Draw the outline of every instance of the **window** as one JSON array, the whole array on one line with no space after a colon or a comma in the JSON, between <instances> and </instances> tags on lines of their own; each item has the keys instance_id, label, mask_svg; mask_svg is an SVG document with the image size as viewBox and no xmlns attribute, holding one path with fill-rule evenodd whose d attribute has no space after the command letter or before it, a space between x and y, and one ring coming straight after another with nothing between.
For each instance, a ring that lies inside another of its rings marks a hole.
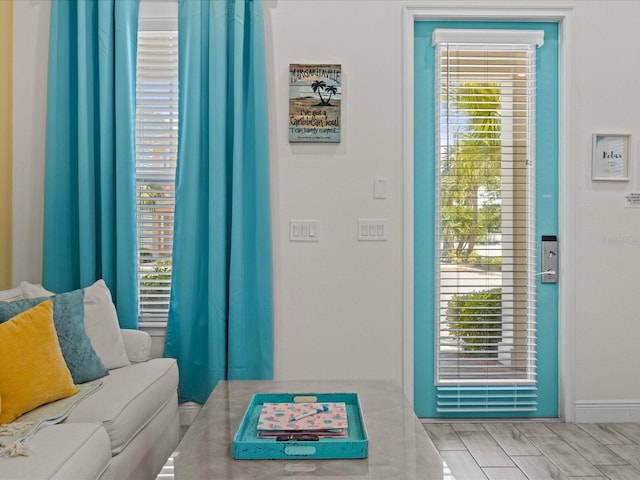
<instances>
[{"instance_id":1,"label":"window","mask_svg":"<svg viewBox=\"0 0 640 480\"><path fill-rule=\"evenodd\" d=\"M172 266L172 250L175 197L175 180L178 134L178 46L177 21L169 22L169 28L160 29L157 24L147 28L141 18L138 39L136 106L136 193L137 263L139 323L141 327L166 326L169 306Z\"/></svg>"},{"instance_id":2,"label":"window","mask_svg":"<svg viewBox=\"0 0 640 480\"><path fill-rule=\"evenodd\" d=\"M436 231L436 380L438 387L438 412L464 412L500 410L530 411L535 409L536 356L535 155L536 46L542 43L541 31L434 30L433 39L436 49L437 130Z\"/></svg>"}]
</instances>

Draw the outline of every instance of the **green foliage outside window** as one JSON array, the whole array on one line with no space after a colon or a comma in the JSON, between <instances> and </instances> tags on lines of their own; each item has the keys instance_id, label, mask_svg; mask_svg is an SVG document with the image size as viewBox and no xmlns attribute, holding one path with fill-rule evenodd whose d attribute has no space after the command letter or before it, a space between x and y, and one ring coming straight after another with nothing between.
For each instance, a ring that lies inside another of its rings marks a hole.
<instances>
[{"instance_id":1,"label":"green foliage outside window","mask_svg":"<svg viewBox=\"0 0 640 480\"><path fill-rule=\"evenodd\" d=\"M446 313L451 335L460 339L462 350L468 352L485 351L484 356L497 356L497 347L502 335L502 289L498 287L490 289L455 295L450 299Z\"/></svg>"},{"instance_id":2,"label":"green foliage outside window","mask_svg":"<svg viewBox=\"0 0 640 480\"><path fill-rule=\"evenodd\" d=\"M453 87L449 85L443 93L443 99L452 116L466 120L450 133L450 146L441 168L440 194L441 198L440 216L442 245L441 260L449 263L460 264L471 264L489 270L500 270L500 258L479 257L475 251L477 244L490 242L490 235L500 233L501 229L501 179L502 157L500 98L501 93L498 84L461 83Z\"/></svg>"}]
</instances>

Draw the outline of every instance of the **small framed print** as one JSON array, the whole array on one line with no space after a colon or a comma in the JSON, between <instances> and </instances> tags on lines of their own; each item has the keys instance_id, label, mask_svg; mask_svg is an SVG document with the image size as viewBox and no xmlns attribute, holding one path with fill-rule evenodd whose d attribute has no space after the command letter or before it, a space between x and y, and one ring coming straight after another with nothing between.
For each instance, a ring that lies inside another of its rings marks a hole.
<instances>
[{"instance_id":1,"label":"small framed print","mask_svg":"<svg viewBox=\"0 0 640 480\"><path fill-rule=\"evenodd\" d=\"M626 134L593 134L592 180L621 181L628 181L630 177L629 170L629 141L630 135Z\"/></svg>"},{"instance_id":2,"label":"small framed print","mask_svg":"<svg viewBox=\"0 0 640 480\"><path fill-rule=\"evenodd\" d=\"M289 142L294 143L304 142L327 143L339 143L341 139L341 124L342 78L341 64L290 64L289 69Z\"/></svg>"}]
</instances>

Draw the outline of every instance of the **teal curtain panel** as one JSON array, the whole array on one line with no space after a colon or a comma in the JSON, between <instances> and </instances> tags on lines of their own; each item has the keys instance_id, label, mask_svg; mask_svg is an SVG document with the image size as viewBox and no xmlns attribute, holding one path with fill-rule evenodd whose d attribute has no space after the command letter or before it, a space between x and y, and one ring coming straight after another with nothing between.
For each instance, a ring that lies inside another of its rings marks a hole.
<instances>
[{"instance_id":1,"label":"teal curtain panel","mask_svg":"<svg viewBox=\"0 0 640 480\"><path fill-rule=\"evenodd\" d=\"M51 12L46 150L43 264L43 283L49 291L62 292L87 286L102 277L112 292L122 327L137 328L137 294L135 248L135 87L138 0L84 0L80 1L52 1Z\"/></svg>"},{"instance_id":2,"label":"teal curtain panel","mask_svg":"<svg viewBox=\"0 0 640 480\"><path fill-rule=\"evenodd\" d=\"M270 223L268 135L267 118L263 6L259 0L200 1L180 0L179 5L179 136L171 300L164 356L176 358L181 372L179 392L180 401L204 402L220 379L271 379L273 374L272 291Z\"/></svg>"}]
</instances>

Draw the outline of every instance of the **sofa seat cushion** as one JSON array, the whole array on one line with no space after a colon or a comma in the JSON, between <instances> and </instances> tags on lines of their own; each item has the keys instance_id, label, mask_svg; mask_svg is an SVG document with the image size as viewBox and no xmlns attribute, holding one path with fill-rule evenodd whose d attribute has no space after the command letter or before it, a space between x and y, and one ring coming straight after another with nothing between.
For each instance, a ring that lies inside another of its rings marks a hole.
<instances>
[{"instance_id":1,"label":"sofa seat cushion","mask_svg":"<svg viewBox=\"0 0 640 480\"><path fill-rule=\"evenodd\" d=\"M148 424L172 396L177 396L178 372L176 360L167 358L156 358L149 361L109 371L109 375L102 379L103 385L101 389L81 402L66 419L66 423L89 422L101 422L110 437L112 455L116 455Z\"/></svg>"},{"instance_id":2,"label":"sofa seat cushion","mask_svg":"<svg viewBox=\"0 0 640 480\"><path fill-rule=\"evenodd\" d=\"M98 479L106 469L111 459L109 438L105 430L100 423L79 423L77 424L59 424L43 428L28 442L31 452L29 456L9 457L0 457L0 477L15 480L52 479Z\"/></svg>"}]
</instances>

